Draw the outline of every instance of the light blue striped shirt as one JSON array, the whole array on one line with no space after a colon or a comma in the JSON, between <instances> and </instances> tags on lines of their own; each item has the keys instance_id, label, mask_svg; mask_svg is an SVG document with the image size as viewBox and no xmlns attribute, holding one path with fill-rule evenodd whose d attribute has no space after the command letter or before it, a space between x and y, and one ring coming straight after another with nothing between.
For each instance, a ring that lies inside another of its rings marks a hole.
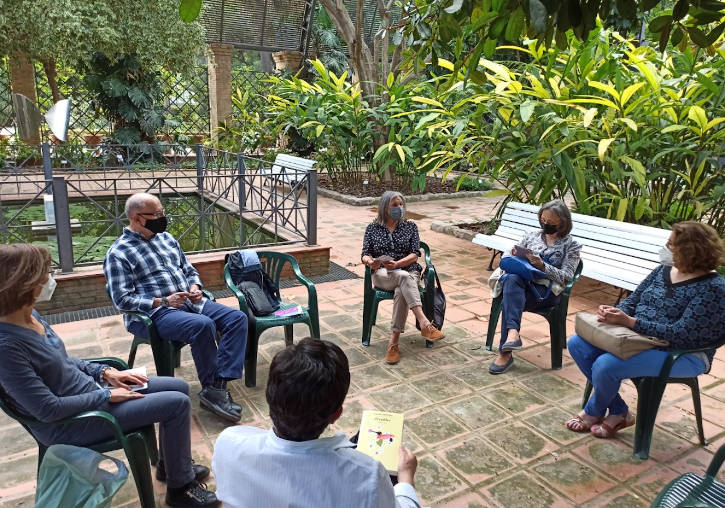
<instances>
[{"instance_id":1,"label":"light blue striped shirt","mask_svg":"<svg viewBox=\"0 0 725 508\"><path fill-rule=\"evenodd\" d=\"M330 508L421 508L414 487L408 483L398 483L394 488L383 465L374 459L354 449L352 444L341 432L333 437L297 442L281 439L272 431L246 426L233 426L224 430L216 441L212 463L217 487L217 496L227 508L265 507Z\"/></svg>"}]
</instances>

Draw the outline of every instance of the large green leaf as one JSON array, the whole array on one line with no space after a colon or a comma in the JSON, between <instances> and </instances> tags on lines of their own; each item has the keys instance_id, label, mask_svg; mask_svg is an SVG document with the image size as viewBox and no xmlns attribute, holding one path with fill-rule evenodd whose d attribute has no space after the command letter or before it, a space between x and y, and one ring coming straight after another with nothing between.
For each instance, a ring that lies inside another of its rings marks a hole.
<instances>
[{"instance_id":1,"label":"large green leaf","mask_svg":"<svg viewBox=\"0 0 725 508\"><path fill-rule=\"evenodd\" d=\"M198 17L201 10L202 4L202 0L181 0L179 7L179 15L182 20L186 23L190 23Z\"/></svg>"}]
</instances>

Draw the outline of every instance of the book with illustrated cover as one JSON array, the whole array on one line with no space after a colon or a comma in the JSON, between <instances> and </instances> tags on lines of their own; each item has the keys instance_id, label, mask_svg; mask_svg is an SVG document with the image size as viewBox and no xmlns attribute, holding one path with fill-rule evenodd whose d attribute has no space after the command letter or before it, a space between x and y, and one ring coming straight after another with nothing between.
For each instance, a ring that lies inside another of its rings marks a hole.
<instances>
[{"instance_id":1,"label":"book with illustrated cover","mask_svg":"<svg viewBox=\"0 0 725 508\"><path fill-rule=\"evenodd\" d=\"M363 413L358 440L357 450L381 462L389 474L397 474L399 451L402 443L403 425L404 417L402 413L386 412L366 409Z\"/></svg>"}]
</instances>

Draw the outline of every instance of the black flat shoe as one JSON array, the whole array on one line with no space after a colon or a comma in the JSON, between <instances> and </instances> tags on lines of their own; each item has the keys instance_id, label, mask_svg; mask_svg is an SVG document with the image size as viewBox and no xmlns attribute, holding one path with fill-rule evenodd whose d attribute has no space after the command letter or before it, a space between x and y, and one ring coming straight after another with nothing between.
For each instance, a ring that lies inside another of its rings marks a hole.
<instances>
[{"instance_id":1,"label":"black flat shoe","mask_svg":"<svg viewBox=\"0 0 725 508\"><path fill-rule=\"evenodd\" d=\"M512 355L507 363L503 365L498 365L492 362L489 367L489 373L495 375L501 374L506 372L513 364L514 360Z\"/></svg>"},{"instance_id":2,"label":"black flat shoe","mask_svg":"<svg viewBox=\"0 0 725 508\"><path fill-rule=\"evenodd\" d=\"M195 481L200 482L208 477L210 473L210 469L208 467L195 463L192 459L192 466L195 476ZM163 462L159 461L156 466L156 479L162 482L166 482L166 475L165 466Z\"/></svg>"},{"instance_id":3,"label":"black flat shoe","mask_svg":"<svg viewBox=\"0 0 725 508\"><path fill-rule=\"evenodd\" d=\"M231 400L230 393L225 389L208 386L203 388L199 395L201 407L227 420L234 422L238 422L241 418L241 408L236 411L235 405Z\"/></svg>"},{"instance_id":4,"label":"black flat shoe","mask_svg":"<svg viewBox=\"0 0 725 508\"><path fill-rule=\"evenodd\" d=\"M166 504L170 506L184 508L210 508L219 506L221 503L217 498L214 492L207 490L205 484L193 481L183 487L179 488L168 488L165 499Z\"/></svg>"}]
</instances>

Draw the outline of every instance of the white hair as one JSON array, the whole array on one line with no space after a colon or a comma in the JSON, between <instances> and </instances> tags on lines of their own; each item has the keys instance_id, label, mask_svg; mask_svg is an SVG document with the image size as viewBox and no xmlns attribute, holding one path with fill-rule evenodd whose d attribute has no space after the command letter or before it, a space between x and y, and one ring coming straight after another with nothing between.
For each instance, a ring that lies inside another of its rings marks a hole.
<instances>
[{"instance_id":1,"label":"white hair","mask_svg":"<svg viewBox=\"0 0 725 508\"><path fill-rule=\"evenodd\" d=\"M131 196L126 200L125 205L125 212L126 216L130 219L132 214L143 207L150 202L161 202L156 196L148 193L136 193Z\"/></svg>"}]
</instances>

